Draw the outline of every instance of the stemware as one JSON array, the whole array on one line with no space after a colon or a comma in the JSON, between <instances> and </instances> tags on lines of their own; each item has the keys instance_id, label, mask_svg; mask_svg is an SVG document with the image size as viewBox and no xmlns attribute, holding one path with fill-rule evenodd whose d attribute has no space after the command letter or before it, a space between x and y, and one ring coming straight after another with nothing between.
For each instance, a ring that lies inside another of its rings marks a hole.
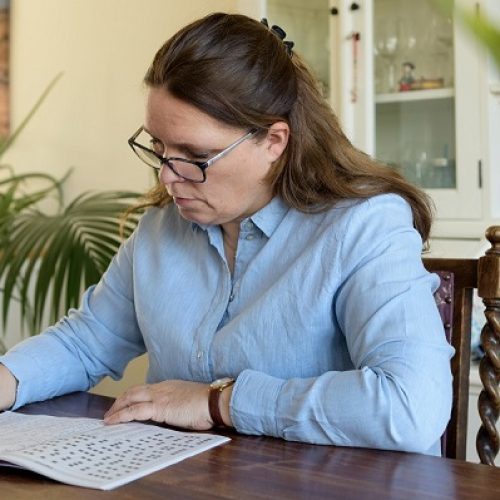
<instances>
[{"instance_id":1,"label":"stemware","mask_svg":"<svg viewBox=\"0 0 500 500\"><path fill-rule=\"evenodd\" d=\"M396 63L400 42L399 23L396 19L378 19L375 24L375 37L374 50L376 59L377 81L377 92L397 92Z\"/></svg>"}]
</instances>

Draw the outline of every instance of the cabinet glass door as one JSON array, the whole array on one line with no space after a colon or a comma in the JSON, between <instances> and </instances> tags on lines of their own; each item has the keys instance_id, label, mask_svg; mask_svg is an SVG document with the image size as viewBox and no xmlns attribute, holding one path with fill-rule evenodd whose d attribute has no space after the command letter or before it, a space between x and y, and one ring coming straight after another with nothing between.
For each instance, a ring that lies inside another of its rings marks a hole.
<instances>
[{"instance_id":1,"label":"cabinet glass door","mask_svg":"<svg viewBox=\"0 0 500 500\"><path fill-rule=\"evenodd\" d=\"M433 6L430 1L398 0L373 0L373 31L375 106L375 138L376 156L399 171L409 180L425 189L456 189L455 89L454 80L454 33L452 20Z\"/></svg>"},{"instance_id":2,"label":"cabinet glass door","mask_svg":"<svg viewBox=\"0 0 500 500\"><path fill-rule=\"evenodd\" d=\"M294 41L296 48L311 67L319 81L322 93L327 98L330 94L330 70L331 48L329 29L329 0L284 0L266 0L266 15L270 25L276 24L281 26L287 33L286 39Z\"/></svg>"}]
</instances>

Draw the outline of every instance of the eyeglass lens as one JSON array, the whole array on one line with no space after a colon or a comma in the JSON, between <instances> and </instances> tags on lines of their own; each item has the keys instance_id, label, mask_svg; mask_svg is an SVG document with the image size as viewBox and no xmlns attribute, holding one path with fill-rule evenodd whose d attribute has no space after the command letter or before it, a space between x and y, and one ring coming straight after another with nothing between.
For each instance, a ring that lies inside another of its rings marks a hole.
<instances>
[{"instance_id":1,"label":"eyeglass lens","mask_svg":"<svg viewBox=\"0 0 500 500\"><path fill-rule=\"evenodd\" d=\"M186 179L196 181L204 181L204 176L202 170L196 165L181 159L170 159L165 162L174 173ZM159 158L148 151L141 148L135 147L134 149L138 156L148 165L158 170L162 167L162 163Z\"/></svg>"},{"instance_id":2,"label":"eyeglass lens","mask_svg":"<svg viewBox=\"0 0 500 500\"><path fill-rule=\"evenodd\" d=\"M188 180L200 182L204 182L204 175L202 170L196 165L188 161L180 159L170 159L162 162L162 160L151 151L154 150L157 154L161 155L161 151L158 151L158 147L154 145L150 135L143 130L135 140L136 144L132 144L134 151L141 160L149 166L159 170L164 162L167 164L171 170L178 175ZM138 145L144 146L140 148Z\"/></svg>"}]
</instances>

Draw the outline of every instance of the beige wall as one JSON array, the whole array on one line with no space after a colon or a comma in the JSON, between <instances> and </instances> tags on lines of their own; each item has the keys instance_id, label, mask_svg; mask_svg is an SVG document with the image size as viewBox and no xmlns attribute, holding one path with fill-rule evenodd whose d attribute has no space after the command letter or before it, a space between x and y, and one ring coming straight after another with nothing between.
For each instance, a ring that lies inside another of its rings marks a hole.
<instances>
[{"instance_id":1,"label":"beige wall","mask_svg":"<svg viewBox=\"0 0 500 500\"><path fill-rule=\"evenodd\" d=\"M187 1L167 0L13 0L11 20L11 121L14 127L21 121L50 81L60 72L64 73L62 78L4 159L18 171L45 171L60 177L71 166L74 170L66 185L65 192L68 200L85 190L122 189L145 190L151 181L150 172L133 157L126 141L143 120L144 91L141 80L155 52L165 40L182 26L194 19L213 11L237 11L257 15L261 0L193 0ZM15 310L6 333L6 345L11 346L21 338ZM104 383L105 392L114 394L130 383L126 380L120 385ZM144 362L138 362L132 372L134 381L143 378Z\"/></svg>"},{"instance_id":2,"label":"beige wall","mask_svg":"<svg viewBox=\"0 0 500 500\"><path fill-rule=\"evenodd\" d=\"M236 0L221 0L180 2L175 0L67 0L14 0L12 8L11 63L11 92L12 122L14 126L20 122L51 79L61 71L65 74L5 159L19 170L41 170L61 175L71 166L74 171L67 184L66 192L70 198L85 189L119 189L124 188L145 189L150 181L147 171L133 157L125 141L142 122L144 92L141 85L142 77L155 52L163 42L181 26L197 17L216 10L234 11L239 5Z\"/></svg>"}]
</instances>

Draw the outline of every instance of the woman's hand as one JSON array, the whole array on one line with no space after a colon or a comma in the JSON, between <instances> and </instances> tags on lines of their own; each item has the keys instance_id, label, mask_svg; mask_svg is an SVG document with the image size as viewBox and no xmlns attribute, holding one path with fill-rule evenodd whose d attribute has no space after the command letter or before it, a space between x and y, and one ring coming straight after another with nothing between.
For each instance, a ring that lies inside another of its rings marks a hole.
<instances>
[{"instance_id":1,"label":"woman's hand","mask_svg":"<svg viewBox=\"0 0 500 500\"><path fill-rule=\"evenodd\" d=\"M141 421L150 420L175 426L195 430L207 430L212 428L213 423L210 417L208 405L209 385L200 383L178 380L171 380L153 384L137 386L131 388L118 398L104 416L105 423L112 424L137 420Z\"/></svg>"},{"instance_id":2,"label":"woman's hand","mask_svg":"<svg viewBox=\"0 0 500 500\"><path fill-rule=\"evenodd\" d=\"M10 408L14 404L16 397L17 384L17 380L11 372L2 364L0 364L0 411Z\"/></svg>"}]
</instances>

